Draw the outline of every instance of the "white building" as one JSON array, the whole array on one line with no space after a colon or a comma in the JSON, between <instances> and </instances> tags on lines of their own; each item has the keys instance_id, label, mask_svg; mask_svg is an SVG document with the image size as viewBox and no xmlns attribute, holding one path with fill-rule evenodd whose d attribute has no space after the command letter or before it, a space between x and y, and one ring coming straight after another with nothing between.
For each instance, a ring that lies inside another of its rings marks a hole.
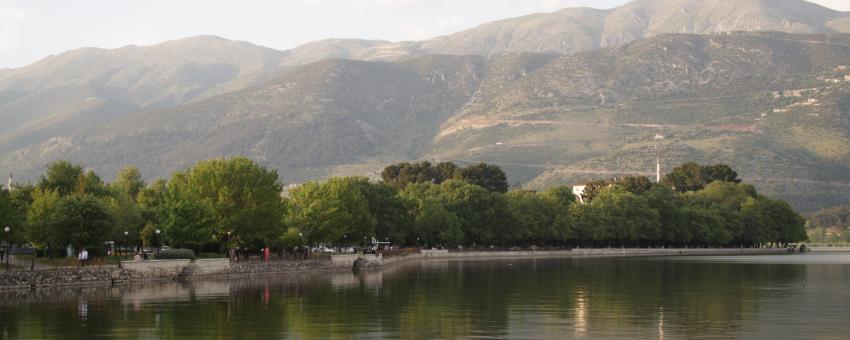
<instances>
[{"instance_id":1,"label":"white building","mask_svg":"<svg viewBox=\"0 0 850 340\"><path fill-rule=\"evenodd\" d=\"M576 185L578 186L573 186L572 192L575 197L577 198L580 203L584 204L584 195L586 187L586 185Z\"/></svg>"}]
</instances>

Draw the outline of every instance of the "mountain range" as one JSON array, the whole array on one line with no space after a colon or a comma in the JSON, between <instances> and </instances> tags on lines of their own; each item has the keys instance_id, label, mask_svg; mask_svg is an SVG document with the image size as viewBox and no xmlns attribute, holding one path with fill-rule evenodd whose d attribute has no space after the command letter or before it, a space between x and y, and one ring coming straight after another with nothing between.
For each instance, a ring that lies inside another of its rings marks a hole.
<instances>
[{"instance_id":1,"label":"mountain range","mask_svg":"<svg viewBox=\"0 0 850 340\"><path fill-rule=\"evenodd\" d=\"M455 34L419 42L392 42L345 39L323 40L284 52L207 35L145 47L129 46L113 50L85 48L49 57L24 68L0 71L0 170L25 180L34 180L48 161L63 158L82 163L110 179L123 165L136 164L148 178L163 177L205 158L245 155L278 170L285 181L295 182L335 175L374 173L390 162L422 159L493 162L507 168L511 181L535 188L631 173L648 174L653 170L657 147L667 167L686 160L728 163L764 191L789 200L801 210L812 210L850 201L850 33L850 15L798 0L640 0L609 10L579 8L498 21Z\"/></svg>"}]
</instances>

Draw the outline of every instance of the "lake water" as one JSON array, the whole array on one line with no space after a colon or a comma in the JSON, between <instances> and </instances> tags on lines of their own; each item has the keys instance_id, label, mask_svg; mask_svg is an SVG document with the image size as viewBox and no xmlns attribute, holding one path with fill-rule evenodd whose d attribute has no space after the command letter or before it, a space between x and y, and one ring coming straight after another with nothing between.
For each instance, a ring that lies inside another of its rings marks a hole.
<instances>
[{"instance_id":1,"label":"lake water","mask_svg":"<svg viewBox=\"0 0 850 340\"><path fill-rule=\"evenodd\" d=\"M731 338L850 339L850 253L817 253L804 255L730 256L621 259L570 259L418 262L396 266L380 272L307 274L225 281L199 281L191 283L167 283L108 289L69 289L19 293L0 293L0 338L64 339L123 338L352 339L430 339L435 338L502 339L626 338L631 339L726 339Z\"/></svg>"}]
</instances>

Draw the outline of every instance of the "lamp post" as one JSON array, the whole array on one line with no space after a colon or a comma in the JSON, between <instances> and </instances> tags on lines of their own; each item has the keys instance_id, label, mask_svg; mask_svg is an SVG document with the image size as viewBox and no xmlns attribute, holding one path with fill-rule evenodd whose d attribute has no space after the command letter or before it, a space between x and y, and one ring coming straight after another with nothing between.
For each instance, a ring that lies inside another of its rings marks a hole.
<instances>
[{"instance_id":1,"label":"lamp post","mask_svg":"<svg viewBox=\"0 0 850 340\"><path fill-rule=\"evenodd\" d=\"M4 250L5 260L5 266L7 271L9 270L10 244L11 246L10 242L8 242L10 230L10 226L9 228L8 226L3 229L4 231L4 243L5 241L7 245Z\"/></svg>"},{"instance_id":2,"label":"lamp post","mask_svg":"<svg viewBox=\"0 0 850 340\"><path fill-rule=\"evenodd\" d=\"M129 231L124 231L124 252L125 258L126 258L128 254L127 249L128 244L129 246Z\"/></svg>"},{"instance_id":3,"label":"lamp post","mask_svg":"<svg viewBox=\"0 0 850 340\"><path fill-rule=\"evenodd\" d=\"M235 257L231 245L231 231L227 231L226 234L226 238L225 243L226 243L228 259L229 258L233 261Z\"/></svg>"},{"instance_id":4,"label":"lamp post","mask_svg":"<svg viewBox=\"0 0 850 340\"><path fill-rule=\"evenodd\" d=\"M161 232L160 228L155 230L156 238L156 256L158 257L160 253L161 245L161 240L160 236Z\"/></svg>"}]
</instances>

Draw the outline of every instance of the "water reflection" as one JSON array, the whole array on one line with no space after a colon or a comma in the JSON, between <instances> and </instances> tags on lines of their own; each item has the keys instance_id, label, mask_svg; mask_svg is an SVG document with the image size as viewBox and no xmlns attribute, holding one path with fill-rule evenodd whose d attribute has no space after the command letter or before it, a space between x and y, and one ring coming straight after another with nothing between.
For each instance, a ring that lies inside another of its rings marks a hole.
<instances>
[{"instance_id":1,"label":"water reflection","mask_svg":"<svg viewBox=\"0 0 850 340\"><path fill-rule=\"evenodd\" d=\"M714 337L812 337L848 334L850 264L814 258L811 264L800 256L779 261L775 258L737 257L728 261L719 258L633 259L584 259L471 262L450 261L410 263L378 272L305 274L177 283L159 283L119 288L89 288L0 294L0 335L4 338L89 338L95 336L118 338L320 338L325 339L378 338L426 339L431 338L561 338L566 335L578 338L602 338L621 337L647 339Z\"/></svg>"}]
</instances>

